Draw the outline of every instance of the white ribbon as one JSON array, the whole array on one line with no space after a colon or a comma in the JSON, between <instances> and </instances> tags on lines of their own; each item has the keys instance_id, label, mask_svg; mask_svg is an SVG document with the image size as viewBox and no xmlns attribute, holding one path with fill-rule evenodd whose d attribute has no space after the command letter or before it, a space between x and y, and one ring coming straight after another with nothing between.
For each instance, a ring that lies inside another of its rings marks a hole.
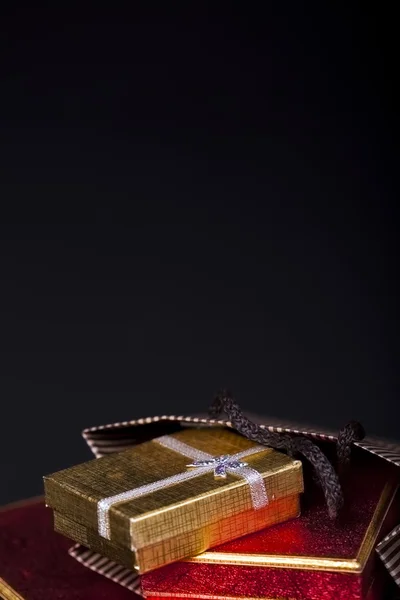
<instances>
[{"instance_id":1,"label":"white ribbon","mask_svg":"<svg viewBox=\"0 0 400 600\"><path fill-rule=\"evenodd\" d=\"M247 466L247 463L240 462L242 458L267 450L265 446L256 446L235 454L217 457L192 447L171 436L163 436L152 441L189 458L194 462L187 466L192 469L158 481L108 497L99 501L97 506L98 524L99 535L110 540L110 519L109 512L111 507L116 504L129 501L196 477L214 471L215 476L225 478L227 473L238 476L246 480L249 485L253 508L260 509L268 504L268 499L263 478L259 472Z\"/></svg>"}]
</instances>

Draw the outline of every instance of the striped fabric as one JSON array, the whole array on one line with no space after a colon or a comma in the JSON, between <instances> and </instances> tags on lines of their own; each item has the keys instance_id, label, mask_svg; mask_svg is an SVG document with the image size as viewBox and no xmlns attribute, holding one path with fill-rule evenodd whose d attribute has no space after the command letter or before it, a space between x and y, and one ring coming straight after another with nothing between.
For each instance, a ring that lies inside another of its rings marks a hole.
<instances>
[{"instance_id":1,"label":"striped fabric","mask_svg":"<svg viewBox=\"0 0 400 600\"><path fill-rule=\"evenodd\" d=\"M85 429L82 434L95 457L100 457L113 452L122 451L142 442L180 429L201 424L212 426L232 426L229 421L209 419L202 417L193 417L164 415L111 424ZM100 555L77 544L70 550L70 554L82 564L124 586L140 595L140 577L135 573ZM251 419L272 432L289 433L300 435L323 441L335 441L338 437L334 432L313 427L289 423L281 423L273 419L260 418L248 415ZM396 583L400 588L400 524L391 533L384 538L377 548L377 553ZM400 442L390 441L367 437L361 442L355 444L361 448L395 465L400 467ZM269 425L262 424L267 420Z\"/></svg>"},{"instance_id":2,"label":"striped fabric","mask_svg":"<svg viewBox=\"0 0 400 600\"><path fill-rule=\"evenodd\" d=\"M85 566L138 594L140 594L140 579L137 573L133 572L109 559L103 557L99 554L87 549L79 544L77 544L69 550L69 554Z\"/></svg>"},{"instance_id":3,"label":"striped fabric","mask_svg":"<svg viewBox=\"0 0 400 600\"><path fill-rule=\"evenodd\" d=\"M400 588L400 524L387 536L382 541L378 546L377 549L378 554L396 583Z\"/></svg>"}]
</instances>

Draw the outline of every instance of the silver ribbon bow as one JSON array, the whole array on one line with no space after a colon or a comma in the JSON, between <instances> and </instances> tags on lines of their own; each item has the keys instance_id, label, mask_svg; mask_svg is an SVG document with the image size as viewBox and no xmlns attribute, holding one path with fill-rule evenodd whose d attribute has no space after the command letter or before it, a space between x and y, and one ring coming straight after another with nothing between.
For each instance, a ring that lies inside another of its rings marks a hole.
<instances>
[{"instance_id":1,"label":"silver ribbon bow","mask_svg":"<svg viewBox=\"0 0 400 600\"><path fill-rule=\"evenodd\" d=\"M247 463L236 460L230 455L223 455L218 457L217 457L206 460L195 461L195 462L186 466L191 467L212 467L214 471L214 476L217 478L226 478L229 469L231 470L235 470L249 465Z\"/></svg>"},{"instance_id":2,"label":"silver ribbon bow","mask_svg":"<svg viewBox=\"0 0 400 600\"><path fill-rule=\"evenodd\" d=\"M110 540L110 523L109 512L111 507L116 504L129 501L210 472L214 472L215 477L226 478L227 474L232 474L245 479L249 486L253 508L260 509L268 504L268 499L263 478L261 474L240 460L245 457L268 450L263 446L256 446L235 454L216 457L186 444L169 435L152 440L165 447L191 459L193 463L186 465L191 469L167 478L123 492L99 501L97 506L98 524L99 535Z\"/></svg>"}]
</instances>

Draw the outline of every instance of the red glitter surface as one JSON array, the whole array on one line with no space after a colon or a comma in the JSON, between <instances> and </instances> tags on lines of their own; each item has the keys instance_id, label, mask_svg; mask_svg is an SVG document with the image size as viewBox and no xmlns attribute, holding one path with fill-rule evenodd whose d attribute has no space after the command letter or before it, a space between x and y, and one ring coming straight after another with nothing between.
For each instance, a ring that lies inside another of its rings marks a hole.
<instances>
[{"instance_id":1,"label":"red glitter surface","mask_svg":"<svg viewBox=\"0 0 400 600\"><path fill-rule=\"evenodd\" d=\"M277 555L347 559L355 559L389 476L389 471L373 457L360 456L352 469L351 478L344 482L345 508L337 521L329 520L321 493L308 484L302 516L290 522L278 525L219 546L213 550L220 553ZM262 566L229 565L182 561L142 576L142 587L146 596L160 596L213 597L287 598L299 600L358 600L364 597L369 581L369 573L358 574Z\"/></svg>"},{"instance_id":2,"label":"red glitter surface","mask_svg":"<svg viewBox=\"0 0 400 600\"><path fill-rule=\"evenodd\" d=\"M140 598L132 592L82 566L67 553L72 543L62 536L54 533L51 510L47 509L42 501L0 511L0 576L26 600L104 600L112 598L114 600L134 600Z\"/></svg>"},{"instance_id":3,"label":"red glitter surface","mask_svg":"<svg viewBox=\"0 0 400 600\"><path fill-rule=\"evenodd\" d=\"M158 580L158 594L178 597L182 595L199 598L205 597L256 598L302 600L357 600L362 599L360 578L346 574L311 571L299 571L292 569L268 569L256 567L235 567L224 565L217 565L186 563L180 563L169 577L168 581ZM148 591L143 589L147 596ZM145 576L151 577L151 573ZM154 597L157 592L153 592Z\"/></svg>"},{"instance_id":4,"label":"red glitter surface","mask_svg":"<svg viewBox=\"0 0 400 600\"><path fill-rule=\"evenodd\" d=\"M384 582L384 578L379 577L371 586L369 591L366 596L365 600L381 600L385 598L389 600L389 597L386 592L390 593L390 598L393 598L395 600L395 596L390 592ZM147 600L179 600L175 597L171 596L156 597L158 596L149 596ZM191 600L203 600L199 597L192 597ZM324 597L320 595L319 598ZM279 599L284 600L284 598Z\"/></svg>"}]
</instances>

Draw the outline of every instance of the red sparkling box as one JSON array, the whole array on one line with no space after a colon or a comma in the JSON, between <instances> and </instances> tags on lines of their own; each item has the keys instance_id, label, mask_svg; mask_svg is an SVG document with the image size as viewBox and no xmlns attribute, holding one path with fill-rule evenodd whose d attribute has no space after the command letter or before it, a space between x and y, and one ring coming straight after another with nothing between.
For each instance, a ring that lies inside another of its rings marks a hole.
<instances>
[{"instance_id":1,"label":"red sparkling box","mask_svg":"<svg viewBox=\"0 0 400 600\"><path fill-rule=\"evenodd\" d=\"M255 599L274 600L362 600L372 597L377 597L373 583L379 563L375 551L377 543L398 523L400 516L400 499L398 489L398 470L384 464L378 458L360 451L354 453L350 474L343 483L345 506L337 520L330 520L319 489L309 483L303 501L302 515L297 519L224 544L189 560L178 562L144 575L141 582L143 595L149 599L186 598L209 600Z\"/></svg>"}]
</instances>

